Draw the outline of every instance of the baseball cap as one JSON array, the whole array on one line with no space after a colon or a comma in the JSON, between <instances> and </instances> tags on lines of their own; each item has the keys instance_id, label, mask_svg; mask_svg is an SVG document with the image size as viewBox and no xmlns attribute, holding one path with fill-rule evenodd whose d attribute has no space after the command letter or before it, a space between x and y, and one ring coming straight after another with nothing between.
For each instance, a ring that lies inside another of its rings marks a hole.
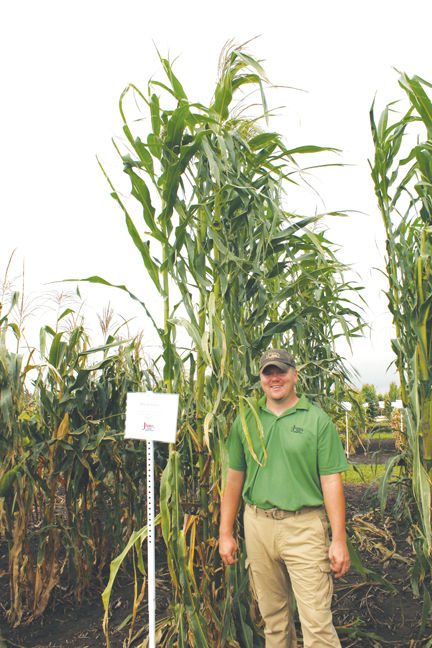
<instances>
[{"instance_id":1,"label":"baseball cap","mask_svg":"<svg viewBox=\"0 0 432 648\"><path fill-rule=\"evenodd\" d=\"M263 353L260 360L259 371L263 371L267 366L274 365L281 369L283 371L287 371L290 367L295 368L296 364L293 356L284 349L269 349Z\"/></svg>"}]
</instances>

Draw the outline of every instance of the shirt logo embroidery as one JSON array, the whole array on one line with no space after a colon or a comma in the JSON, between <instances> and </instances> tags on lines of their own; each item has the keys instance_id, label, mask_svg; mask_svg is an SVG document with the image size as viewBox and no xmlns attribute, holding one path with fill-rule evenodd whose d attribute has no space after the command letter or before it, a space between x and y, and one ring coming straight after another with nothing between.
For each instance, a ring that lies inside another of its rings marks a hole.
<instances>
[{"instance_id":1,"label":"shirt logo embroidery","mask_svg":"<svg viewBox=\"0 0 432 648\"><path fill-rule=\"evenodd\" d=\"M294 425L292 429L292 432L298 434L300 434L304 432L303 428L299 427Z\"/></svg>"}]
</instances>

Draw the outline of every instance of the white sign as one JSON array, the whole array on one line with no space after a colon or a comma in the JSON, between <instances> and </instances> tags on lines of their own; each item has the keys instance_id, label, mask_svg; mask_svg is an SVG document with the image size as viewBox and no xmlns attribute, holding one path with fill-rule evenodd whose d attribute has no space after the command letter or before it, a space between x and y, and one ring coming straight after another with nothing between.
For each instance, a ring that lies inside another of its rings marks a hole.
<instances>
[{"instance_id":1,"label":"white sign","mask_svg":"<svg viewBox=\"0 0 432 648\"><path fill-rule=\"evenodd\" d=\"M342 408L348 411L351 411L352 407L352 403L350 402L341 402L341 406L344 407Z\"/></svg>"},{"instance_id":2,"label":"white sign","mask_svg":"<svg viewBox=\"0 0 432 648\"><path fill-rule=\"evenodd\" d=\"M401 400L397 400L393 402L392 401L391 405L393 408L402 409L403 407L403 402Z\"/></svg>"},{"instance_id":3,"label":"white sign","mask_svg":"<svg viewBox=\"0 0 432 648\"><path fill-rule=\"evenodd\" d=\"M144 392L129 392L127 395L126 414L125 433L125 438L129 438L170 443L175 443L176 437L179 394L175 394Z\"/></svg>"},{"instance_id":4,"label":"white sign","mask_svg":"<svg viewBox=\"0 0 432 648\"><path fill-rule=\"evenodd\" d=\"M380 409L384 409L385 405L385 401L378 401L379 410Z\"/></svg>"}]
</instances>

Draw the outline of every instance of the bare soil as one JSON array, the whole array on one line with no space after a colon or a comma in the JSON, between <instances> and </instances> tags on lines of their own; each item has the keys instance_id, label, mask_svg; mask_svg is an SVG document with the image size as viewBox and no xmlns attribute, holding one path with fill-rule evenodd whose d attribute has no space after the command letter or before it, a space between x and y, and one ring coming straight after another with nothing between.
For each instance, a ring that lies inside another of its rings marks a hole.
<instances>
[{"instance_id":1,"label":"bare soil","mask_svg":"<svg viewBox=\"0 0 432 648\"><path fill-rule=\"evenodd\" d=\"M381 439L377 438L371 438L369 441L365 442L363 449L361 446L356 449L356 452L349 457L350 462L360 464L382 464L384 463L395 454L395 443L393 438L385 438Z\"/></svg>"},{"instance_id":2,"label":"bare soil","mask_svg":"<svg viewBox=\"0 0 432 648\"><path fill-rule=\"evenodd\" d=\"M363 576L354 569L335 583L334 608L334 620L344 648L377 648L389 646L396 648L427 648L432 645L432 620L430 616L422 639L418 638L422 612L422 599L413 595L411 584L411 573L414 562L414 555L409 526L404 522L396 522L391 510L397 505L396 490L391 491L386 511L382 512L377 509L377 489L363 484L357 485L345 484L349 533L359 553L363 567L366 571ZM49 607L42 618L30 624L12 628L7 625L5 615L9 602L6 545L0 546L0 619L3 644L0 637L0 648L104 648L106 644L102 628L104 611L98 587L81 605L76 604L67 593L57 590ZM116 630L131 611L133 596L133 579L124 577L117 583L111 598L110 627L110 648L122 648L127 645L128 626ZM366 455L362 449L349 459L356 463L382 463L395 452L392 440L372 440ZM170 583L168 571L163 567L157 573L157 616L163 616L170 603ZM146 636L147 608L144 602L138 613L135 630L139 634L129 647L136 648ZM431 581L425 583L431 592Z\"/></svg>"}]
</instances>

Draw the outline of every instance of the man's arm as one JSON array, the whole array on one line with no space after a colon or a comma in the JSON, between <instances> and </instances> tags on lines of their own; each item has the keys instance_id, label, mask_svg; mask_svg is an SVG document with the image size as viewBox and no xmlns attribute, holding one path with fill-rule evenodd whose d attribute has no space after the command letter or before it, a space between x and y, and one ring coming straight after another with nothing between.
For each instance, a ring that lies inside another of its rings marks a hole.
<instances>
[{"instance_id":1,"label":"man's arm","mask_svg":"<svg viewBox=\"0 0 432 648\"><path fill-rule=\"evenodd\" d=\"M350 566L350 562L348 549L346 541L345 516L345 500L342 481L340 473L325 475L320 476L326 511L329 519L332 532L332 537L329 552L329 557L331 564L331 568L336 578L343 576L348 570Z\"/></svg>"},{"instance_id":2,"label":"man's arm","mask_svg":"<svg viewBox=\"0 0 432 648\"><path fill-rule=\"evenodd\" d=\"M221 500L219 539L219 550L223 563L227 565L235 563L239 559L233 558L236 552L238 547L233 535L233 529L234 523L241 501L241 496L245 473L242 471L238 471L230 468L228 471L227 484Z\"/></svg>"}]
</instances>

